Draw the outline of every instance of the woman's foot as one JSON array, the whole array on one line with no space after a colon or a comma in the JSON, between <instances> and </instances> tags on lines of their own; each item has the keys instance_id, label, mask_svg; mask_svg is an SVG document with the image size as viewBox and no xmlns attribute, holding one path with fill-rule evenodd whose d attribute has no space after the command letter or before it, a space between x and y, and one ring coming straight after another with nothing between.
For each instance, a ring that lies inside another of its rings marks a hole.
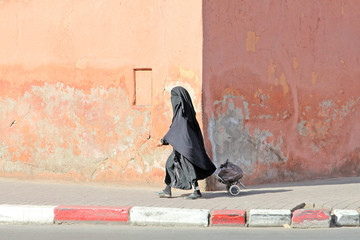
<instances>
[{"instance_id":1,"label":"woman's foot","mask_svg":"<svg viewBox=\"0 0 360 240\"><path fill-rule=\"evenodd\" d=\"M171 192L169 193L165 192L165 190L161 190L163 191L157 192L157 193L160 198L171 198Z\"/></svg>"},{"instance_id":2,"label":"woman's foot","mask_svg":"<svg viewBox=\"0 0 360 240\"><path fill-rule=\"evenodd\" d=\"M157 193L160 198L171 198L172 194L171 193L171 187L169 186L165 186L167 187L163 190L159 192L157 192Z\"/></svg>"},{"instance_id":3,"label":"woman's foot","mask_svg":"<svg viewBox=\"0 0 360 240\"><path fill-rule=\"evenodd\" d=\"M193 191L195 192L190 195L185 197L185 199L192 199L192 200L202 197L202 195L200 191Z\"/></svg>"}]
</instances>

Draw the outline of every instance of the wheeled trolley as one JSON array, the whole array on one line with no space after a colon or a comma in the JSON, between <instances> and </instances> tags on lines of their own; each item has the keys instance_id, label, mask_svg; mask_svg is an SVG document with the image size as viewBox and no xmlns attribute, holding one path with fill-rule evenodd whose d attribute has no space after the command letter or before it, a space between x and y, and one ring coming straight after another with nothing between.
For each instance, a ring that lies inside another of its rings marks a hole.
<instances>
[{"instance_id":1,"label":"wheeled trolley","mask_svg":"<svg viewBox=\"0 0 360 240\"><path fill-rule=\"evenodd\" d=\"M226 185L226 188L229 193L233 196L235 196L239 195L241 189L240 186L246 189L245 185L239 180L243 177L243 172L241 168L227 160L224 164L223 164L216 170L214 174L220 182Z\"/></svg>"}]
</instances>

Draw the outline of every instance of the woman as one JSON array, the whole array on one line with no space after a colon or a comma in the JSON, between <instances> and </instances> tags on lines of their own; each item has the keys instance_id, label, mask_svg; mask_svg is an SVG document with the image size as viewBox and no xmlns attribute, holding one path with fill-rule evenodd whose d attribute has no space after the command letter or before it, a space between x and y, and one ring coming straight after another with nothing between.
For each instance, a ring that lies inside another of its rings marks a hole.
<instances>
[{"instance_id":1,"label":"woman","mask_svg":"<svg viewBox=\"0 0 360 240\"><path fill-rule=\"evenodd\" d=\"M195 192L185 198L190 199L196 199L202 196L197 181L204 179L212 174L216 169L216 168L206 153L202 134L198 123L196 119L196 114L189 94L185 88L181 87L176 87L171 90L171 100L173 111L173 116L172 123L169 130L161 141L162 146L170 144L173 148L173 151L170 155L166 163L166 176L164 181L166 185L165 189L157 193L161 197L171 197L171 187L187 190L191 189L192 186Z\"/></svg>"}]
</instances>

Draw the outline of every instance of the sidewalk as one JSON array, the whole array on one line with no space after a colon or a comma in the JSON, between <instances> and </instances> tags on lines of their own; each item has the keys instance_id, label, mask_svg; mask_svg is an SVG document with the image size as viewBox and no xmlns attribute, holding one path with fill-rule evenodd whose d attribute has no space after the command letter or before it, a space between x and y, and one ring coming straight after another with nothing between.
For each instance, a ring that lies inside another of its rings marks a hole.
<instances>
[{"instance_id":1,"label":"sidewalk","mask_svg":"<svg viewBox=\"0 0 360 240\"><path fill-rule=\"evenodd\" d=\"M160 188L141 186L134 187L121 185L73 183L65 182L57 183L49 181L43 181L21 180L0 178L0 204L17 205L48 205L53 206L66 205L97 206L127 206L188 209L229 210L274 209L285 209L290 210L302 203L306 203L306 208L323 209L345 209L356 210L360 209L360 177L354 177L350 178L342 178L300 182L254 186L249 186L248 189L243 189L239 195L234 197L224 191L207 192L203 192L203 198L195 200L189 200L182 198L192 191L173 190L173 198L169 199L163 198L158 198L155 192L162 189Z\"/></svg>"},{"instance_id":2,"label":"sidewalk","mask_svg":"<svg viewBox=\"0 0 360 240\"><path fill-rule=\"evenodd\" d=\"M91 205L114 206L134 206L157 207L190 208L223 209L291 209L301 203L314 204L318 208L358 209L360 206L360 177L355 177L351 178L343 178L290 183L255 186L248 186L248 189L243 189L238 196L233 197L225 191L203 192L203 198L195 200L188 200L183 198L184 195L192 193L191 191L173 190L173 198L169 199L163 198L158 198L155 193L162 188L140 186L133 187L120 185L118 186L102 184L89 184L64 182L60 183L41 181L8 179L4 178L0 178L0 204L61 205Z\"/></svg>"}]
</instances>

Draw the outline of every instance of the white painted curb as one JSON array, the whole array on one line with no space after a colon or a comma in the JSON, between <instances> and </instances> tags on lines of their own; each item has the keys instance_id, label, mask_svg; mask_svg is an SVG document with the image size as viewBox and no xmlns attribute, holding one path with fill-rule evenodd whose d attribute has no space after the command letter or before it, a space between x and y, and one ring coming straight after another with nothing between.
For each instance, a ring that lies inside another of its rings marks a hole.
<instances>
[{"instance_id":1,"label":"white painted curb","mask_svg":"<svg viewBox=\"0 0 360 240\"><path fill-rule=\"evenodd\" d=\"M249 226L252 227L283 227L283 225L290 225L291 223L291 211L289 210L284 210L280 209L280 210L258 209L252 209L251 211L250 209L249 220Z\"/></svg>"},{"instance_id":2,"label":"white painted curb","mask_svg":"<svg viewBox=\"0 0 360 240\"><path fill-rule=\"evenodd\" d=\"M206 227L209 225L209 221L210 211L203 209L192 209L170 208L146 207L134 207L130 209L130 223L136 225L181 225L202 226Z\"/></svg>"},{"instance_id":3,"label":"white painted curb","mask_svg":"<svg viewBox=\"0 0 360 240\"><path fill-rule=\"evenodd\" d=\"M54 220L54 210L55 206L42 206L22 205L0 205L0 223L24 223L47 224L53 224Z\"/></svg>"},{"instance_id":4,"label":"white painted curb","mask_svg":"<svg viewBox=\"0 0 360 240\"><path fill-rule=\"evenodd\" d=\"M359 213L355 210L345 210L335 209L333 212L335 224L337 226L359 226Z\"/></svg>"}]
</instances>

